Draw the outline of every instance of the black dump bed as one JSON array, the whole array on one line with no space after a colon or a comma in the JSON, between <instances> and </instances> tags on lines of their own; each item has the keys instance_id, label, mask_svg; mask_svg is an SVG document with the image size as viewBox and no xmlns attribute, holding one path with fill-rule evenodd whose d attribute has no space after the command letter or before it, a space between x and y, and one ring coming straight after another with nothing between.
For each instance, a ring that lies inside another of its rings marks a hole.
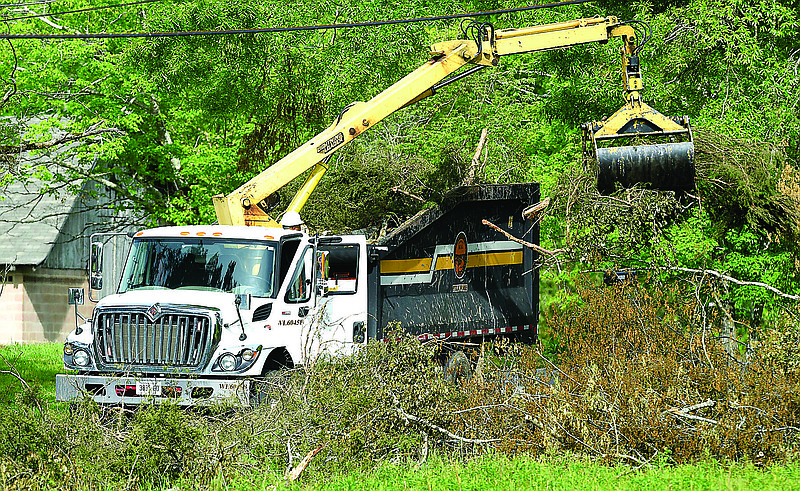
<instances>
[{"instance_id":1,"label":"black dump bed","mask_svg":"<svg viewBox=\"0 0 800 491\"><path fill-rule=\"evenodd\" d=\"M423 211L381 241L377 250L380 259L372 263L370 272L369 337L386 338L388 325L398 323L403 330L424 339L429 337L455 338L517 333L516 337L529 339L535 336L538 317L538 271L533 267L539 255L531 249L511 240L484 224L482 220L488 220L516 237L535 244L539 242L539 224L522 218L522 210L539 201L539 183L483 185L456 188L446 196L441 206Z\"/></svg>"}]
</instances>

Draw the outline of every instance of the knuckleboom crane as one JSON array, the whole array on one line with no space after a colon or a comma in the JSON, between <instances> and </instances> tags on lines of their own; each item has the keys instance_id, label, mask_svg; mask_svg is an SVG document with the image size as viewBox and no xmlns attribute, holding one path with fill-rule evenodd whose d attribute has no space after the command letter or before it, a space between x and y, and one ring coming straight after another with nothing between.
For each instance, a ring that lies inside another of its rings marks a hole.
<instances>
[{"instance_id":1,"label":"knuckleboom crane","mask_svg":"<svg viewBox=\"0 0 800 491\"><path fill-rule=\"evenodd\" d=\"M474 24L466 31L474 37L434 44L432 59L369 101L348 106L328 128L229 195L213 197L220 225L163 227L136 232L116 293L100 298L90 318L68 335L63 352L64 367L75 372L56 376L56 398L60 401L79 401L89 397L99 404L137 404L166 401L190 406L215 402L257 404L268 398L259 381L273 371L318 359L320 355L346 355L370 340L397 336L387 326L397 325L419 339L446 339L469 344L509 335L526 343L536 339L539 313L538 253L513 240L498 240L494 231L481 225L483 217L508 217L508 233L529 243L538 243L538 225L515 217L540 199L538 183L499 184L465 187L451 196L445 210L435 207L373 245L362 234L309 237L301 231L231 227L223 225L278 225L258 204L306 170L314 168L288 208L298 213L326 170L330 154L395 111L435 93L437 89L486 66L496 66L501 56L621 38L626 105L606 120L583 125L585 151L597 160L598 181L627 184L642 176L660 186L659 174L629 172L652 168L674 169L693 162L693 144L674 140L691 136L686 120L665 117L642 102L636 30L610 16L518 29L495 31L490 24ZM93 242L90 263L93 290L102 286L102 242ZM605 146L633 137L657 138L657 145ZM454 74L468 63L476 66Z\"/></svg>"},{"instance_id":2,"label":"knuckleboom crane","mask_svg":"<svg viewBox=\"0 0 800 491\"><path fill-rule=\"evenodd\" d=\"M289 205L287 211L300 211L326 171L328 160L334 152L396 111L434 94L438 89L485 67L497 66L501 56L554 49L595 42L605 43L612 38L621 37L623 74L626 105L606 120L583 125L584 154L596 161L598 169L598 186L601 191L612 191L615 181L627 187L638 182L648 182L656 187L679 190L694 188L694 150L688 118L667 117L641 101L640 93L643 87L638 55L637 31L630 25L612 16L587 18L523 28L496 30L488 23L474 25L476 35L471 39L460 39L440 42L431 46L432 57L424 64L367 102L354 103L345 108L332 125L228 195L218 195L213 198L219 224L279 226L258 204L307 170L314 168ZM632 136L644 138L659 137L669 141L652 145L617 146L606 149L598 145L604 142L620 141ZM469 63L475 66L457 75L446 78Z\"/></svg>"}]
</instances>

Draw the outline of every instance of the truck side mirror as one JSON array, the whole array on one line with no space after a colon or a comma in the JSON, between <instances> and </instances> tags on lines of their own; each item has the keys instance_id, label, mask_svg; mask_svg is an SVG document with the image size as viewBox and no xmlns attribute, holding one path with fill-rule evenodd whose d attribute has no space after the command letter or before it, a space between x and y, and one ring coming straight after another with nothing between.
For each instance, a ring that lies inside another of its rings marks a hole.
<instances>
[{"instance_id":1,"label":"truck side mirror","mask_svg":"<svg viewBox=\"0 0 800 491\"><path fill-rule=\"evenodd\" d=\"M68 288L68 305L84 305L84 288Z\"/></svg>"},{"instance_id":2,"label":"truck side mirror","mask_svg":"<svg viewBox=\"0 0 800 491\"><path fill-rule=\"evenodd\" d=\"M81 334L83 330L78 320L81 319L84 323L86 319L78 310L78 305L84 305L84 288L68 288L68 305L73 305L74 309L76 325L75 333L79 335Z\"/></svg>"},{"instance_id":3,"label":"truck side mirror","mask_svg":"<svg viewBox=\"0 0 800 491\"><path fill-rule=\"evenodd\" d=\"M103 242L92 242L91 247L89 265L90 287L93 290L101 290L102 288L103 254Z\"/></svg>"},{"instance_id":4,"label":"truck side mirror","mask_svg":"<svg viewBox=\"0 0 800 491\"><path fill-rule=\"evenodd\" d=\"M316 253L315 269L316 277L317 295L323 297L328 296L328 283L327 270L328 266L327 259L328 251L323 251L317 250Z\"/></svg>"}]
</instances>

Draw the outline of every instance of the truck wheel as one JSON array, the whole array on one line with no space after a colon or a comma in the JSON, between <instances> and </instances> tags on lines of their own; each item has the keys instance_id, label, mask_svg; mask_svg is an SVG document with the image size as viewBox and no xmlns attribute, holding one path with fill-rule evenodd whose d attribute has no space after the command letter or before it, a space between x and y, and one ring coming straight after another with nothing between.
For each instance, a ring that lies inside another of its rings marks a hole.
<instances>
[{"instance_id":1,"label":"truck wheel","mask_svg":"<svg viewBox=\"0 0 800 491\"><path fill-rule=\"evenodd\" d=\"M450 383L456 383L468 380L472 377L472 366L466 354L461 351L454 351L449 356L443 367L443 372L445 380Z\"/></svg>"},{"instance_id":2,"label":"truck wheel","mask_svg":"<svg viewBox=\"0 0 800 491\"><path fill-rule=\"evenodd\" d=\"M287 385L286 373L282 370L267 370L263 376L252 380L250 392L250 404L253 409L266 403L272 406L276 405L280 399L280 395L285 389Z\"/></svg>"}]
</instances>

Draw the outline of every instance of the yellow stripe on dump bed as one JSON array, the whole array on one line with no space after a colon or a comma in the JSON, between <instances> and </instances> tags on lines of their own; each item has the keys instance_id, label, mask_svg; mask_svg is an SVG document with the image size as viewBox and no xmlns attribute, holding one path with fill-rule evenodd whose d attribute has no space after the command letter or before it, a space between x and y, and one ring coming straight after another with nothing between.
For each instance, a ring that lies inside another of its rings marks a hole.
<instances>
[{"instance_id":1,"label":"yellow stripe on dump bed","mask_svg":"<svg viewBox=\"0 0 800 491\"><path fill-rule=\"evenodd\" d=\"M521 264L523 260L523 255L522 251L513 251L509 252L483 253L472 253L468 255L467 264L467 268ZM436 266L436 271L445 270L453 268L452 256L441 256L437 259Z\"/></svg>"},{"instance_id":2,"label":"yellow stripe on dump bed","mask_svg":"<svg viewBox=\"0 0 800 491\"><path fill-rule=\"evenodd\" d=\"M468 268L496 266L519 264L523 263L523 251L511 251L509 252L481 253L472 253L468 255ZM431 271L432 258L419 258L417 259L395 260L382 260L380 266L381 274L419 273ZM439 271L453 268L452 256L438 256L435 269Z\"/></svg>"},{"instance_id":3,"label":"yellow stripe on dump bed","mask_svg":"<svg viewBox=\"0 0 800 491\"><path fill-rule=\"evenodd\" d=\"M411 273L414 272L427 272L431 269L432 259L428 258L421 258L417 259L395 260L382 260L380 264L380 270L381 274Z\"/></svg>"}]
</instances>

